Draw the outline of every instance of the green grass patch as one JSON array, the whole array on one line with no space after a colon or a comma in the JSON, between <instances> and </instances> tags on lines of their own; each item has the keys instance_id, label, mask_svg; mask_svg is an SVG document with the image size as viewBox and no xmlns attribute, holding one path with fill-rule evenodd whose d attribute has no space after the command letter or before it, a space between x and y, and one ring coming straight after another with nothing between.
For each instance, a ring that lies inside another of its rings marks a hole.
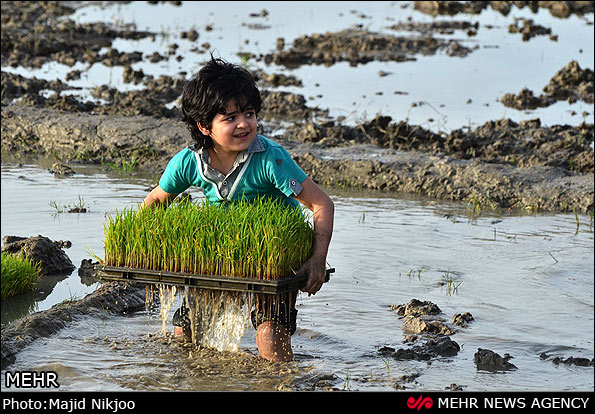
<instances>
[{"instance_id":1,"label":"green grass patch","mask_svg":"<svg viewBox=\"0 0 595 414\"><path fill-rule=\"evenodd\" d=\"M128 209L108 216L104 225L106 265L210 275L222 275L272 280L291 275L311 256L313 245L313 226L300 208L289 208L280 202L262 198L249 201L241 201L220 205L210 205L205 202L179 201L167 206L139 209Z\"/></svg>"},{"instance_id":2,"label":"green grass patch","mask_svg":"<svg viewBox=\"0 0 595 414\"><path fill-rule=\"evenodd\" d=\"M1 252L1 298L3 299L31 290L38 280L40 275L40 265L25 256L16 255L6 252Z\"/></svg>"}]
</instances>

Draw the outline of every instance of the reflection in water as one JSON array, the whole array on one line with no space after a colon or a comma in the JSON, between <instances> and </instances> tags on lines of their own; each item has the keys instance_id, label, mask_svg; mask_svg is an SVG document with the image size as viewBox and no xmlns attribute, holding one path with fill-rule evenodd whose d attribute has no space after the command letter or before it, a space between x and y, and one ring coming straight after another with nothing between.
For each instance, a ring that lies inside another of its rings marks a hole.
<instances>
[{"instance_id":1,"label":"reflection in water","mask_svg":"<svg viewBox=\"0 0 595 414\"><path fill-rule=\"evenodd\" d=\"M2 300L1 313L1 320L2 326L25 316L38 310L36 296L34 292L26 292L21 294L11 297Z\"/></svg>"},{"instance_id":2,"label":"reflection in water","mask_svg":"<svg viewBox=\"0 0 595 414\"><path fill-rule=\"evenodd\" d=\"M69 274L56 274L52 275L42 275L32 291L27 292L2 300L2 316L1 323L4 325L38 310L38 303L46 299L53 291L57 284L69 277Z\"/></svg>"}]
</instances>

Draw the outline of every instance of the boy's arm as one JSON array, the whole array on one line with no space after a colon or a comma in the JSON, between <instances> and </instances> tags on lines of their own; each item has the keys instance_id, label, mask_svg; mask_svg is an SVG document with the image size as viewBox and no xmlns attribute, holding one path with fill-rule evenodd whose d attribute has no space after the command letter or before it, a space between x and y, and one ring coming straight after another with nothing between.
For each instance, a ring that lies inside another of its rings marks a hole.
<instances>
[{"instance_id":1,"label":"boy's arm","mask_svg":"<svg viewBox=\"0 0 595 414\"><path fill-rule=\"evenodd\" d=\"M321 287L324 282L326 274L326 258L333 231L334 219L334 203L326 193L309 178L306 178L302 184L303 189L295 198L306 207L313 212L314 236L314 249L311 257L302 267L299 271L308 272L309 276L308 280L302 291L306 292L310 294L315 294Z\"/></svg>"},{"instance_id":2,"label":"boy's arm","mask_svg":"<svg viewBox=\"0 0 595 414\"><path fill-rule=\"evenodd\" d=\"M143 201L140 208L148 207L156 203L159 204L165 203L168 204L178 195L165 192L158 184L147 196Z\"/></svg>"}]
</instances>

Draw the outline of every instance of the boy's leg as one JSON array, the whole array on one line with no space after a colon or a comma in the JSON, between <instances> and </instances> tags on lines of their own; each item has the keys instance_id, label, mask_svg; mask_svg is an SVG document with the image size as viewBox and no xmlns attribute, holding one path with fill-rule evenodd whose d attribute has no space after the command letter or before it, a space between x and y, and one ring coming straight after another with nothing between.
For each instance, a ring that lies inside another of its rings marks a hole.
<instances>
[{"instance_id":1,"label":"boy's leg","mask_svg":"<svg viewBox=\"0 0 595 414\"><path fill-rule=\"evenodd\" d=\"M172 323L174 326L174 334L176 337L180 337L191 340L192 333L191 332L190 321L188 315L189 310L184 299L181 306L176 311L172 319Z\"/></svg>"},{"instance_id":2,"label":"boy's leg","mask_svg":"<svg viewBox=\"0 0 595 414\"><path fill-rule=\"evenodd\" d=\"M278 322L270 321L266 321L257 326L256 341L260 357L273 362L286 362L294 360L291 344L291 335L285 326Z\"/></svg>"},{"instance_id":3,"label":"boy's leg","mask_svg":"<svg viewBox=\"0 0 595 414\"><path fill-rule=\"evenodd\" d=\"M291 344L291 337L296 329L297 310L295 308L295 304L297 292L293 292L282 298L277 297L274 301L263 297L252 313L252 321L253 325L256 329L256 343L261 357L274 362L283 362L292 361L294 357Z\"/></svg>"}]
</instances>

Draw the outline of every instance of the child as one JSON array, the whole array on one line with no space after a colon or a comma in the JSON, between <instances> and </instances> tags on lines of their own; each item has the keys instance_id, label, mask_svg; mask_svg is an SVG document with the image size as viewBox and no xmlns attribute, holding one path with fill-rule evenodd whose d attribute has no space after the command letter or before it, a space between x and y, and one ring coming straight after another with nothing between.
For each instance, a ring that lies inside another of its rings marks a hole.
<instances>
[{"instance_id":1,"label":"child","mask_svg":"<svg viewBox=\"0 0 595 414\"><path fill-rule=\"evenodd\" d=\"M257 133L257 115L261 108L261 97L252 77L246 69L212 57L211 59L184 88L182 98L182 114L195 144L177 153L169 162L157 186L150 193L144 200L142 206L150 206L156 203L169 203L179 194L191 186L201 187L208 202L218 203L261 196L267 196L279 199L290 207L302 204L313 212L314 238L314 253L299 271L308 274L308 279L302 291L313 295L320 289L325 279L327 254L333 230L334 204L327 194L309 178L294 161L283 147ZM261 312L252 312L252 320L257 330L256 340L260 356L275 362L293 360L290 337L295 330L295 294L287 311L282 311L270 320L264 320Z\"/></svg>"}]
</instances>

